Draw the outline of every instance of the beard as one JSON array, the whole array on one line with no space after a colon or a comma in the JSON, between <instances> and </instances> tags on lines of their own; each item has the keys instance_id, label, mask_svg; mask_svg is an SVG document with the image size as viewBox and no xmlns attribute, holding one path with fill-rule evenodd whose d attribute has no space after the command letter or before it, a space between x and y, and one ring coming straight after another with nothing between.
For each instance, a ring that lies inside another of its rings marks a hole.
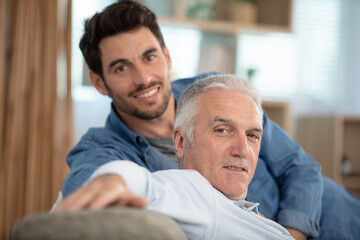
<instances>
[{"instance_id":1,"label":"beard","mask_svg":"<svg viewBox=\"0 0 360 240\"><path fill-rule=\"evenodd\" d=\"M172 91L170 82L167 81L165 86L163 82L151 82L148 86L139 88L135 91L128 94L128 96L132 96L135 93L143 90L157 85L164 88L164 95L161 102L160 106L155 109L147 110L141 109L129 101L125 98L119 95L114 93L110 88L108 88L109 96L112 98L114 107L119 112L125 113L136 117L145 120L149 120L157 118L161 116L166 110L168 106L170 99ZM156 102L150 102L146 104L150 107L156 104Z\"/></svg>"}]
</instances>

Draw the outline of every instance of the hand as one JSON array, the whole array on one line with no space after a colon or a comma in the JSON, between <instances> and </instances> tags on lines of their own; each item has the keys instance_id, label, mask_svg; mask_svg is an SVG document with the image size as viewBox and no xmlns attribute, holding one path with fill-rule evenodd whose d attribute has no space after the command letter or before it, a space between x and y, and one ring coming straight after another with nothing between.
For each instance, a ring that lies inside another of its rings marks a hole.
<instances>
[{"instance_id":1,"label":"hand","mask_svg":"<svg viewBox=\"0 0 360 240\"><path fill-rule=\"evenodd\" d=\"M54 210L54 212L76 211L87 208L96 210L97 209L102 209L110 205L127 206L143 208L147 203L146 199L135 195L127 188L125 183L122 177L118 175L112 174L107 174L98 177L94 179L88 184L82 187L78 190L72 193L57 206Z\"/></svg>"},{"instance_id":2,"label":"hand","mask_svg":"<svg viewBox=\"0 0 360 240\"><path fill-rule=\"evenodd\" d=\"M285 227L293 238L297 240L306 240L307 238L308 237L301 232L295 229L287 227Z\"/></svg>"}]
</instances>

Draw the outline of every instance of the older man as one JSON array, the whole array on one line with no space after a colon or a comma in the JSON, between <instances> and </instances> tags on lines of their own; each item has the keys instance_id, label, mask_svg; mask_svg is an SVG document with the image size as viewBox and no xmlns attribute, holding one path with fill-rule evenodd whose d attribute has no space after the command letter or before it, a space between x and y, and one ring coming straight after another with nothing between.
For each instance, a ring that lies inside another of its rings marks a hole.
<instances>
[{"instance_id":1,"label":"older man","mask_svg":"<svg viewBox=\"0 0 360 240\"><path fill-rule=\"evenodd\" d=\"M147 208L166 214L176 220L190 239L292 239L287 230L280 225L259 215L257 208L257 204L246 201L247 189L256 169L263 129L262 124L263 115L260 98L255 89L247 81L232 75L216 75L195 82L185 91L178 104L173 135L174 145L181 169L195 169L193 170L165 170L151 173L146 169L130 161L113 161L102 166L92 175L90 183L71 195L58 207L57 211L75 210L87 207L96 209L115 204L122 205L142 206L148 202Z\"/></svg>"}]
</instances>

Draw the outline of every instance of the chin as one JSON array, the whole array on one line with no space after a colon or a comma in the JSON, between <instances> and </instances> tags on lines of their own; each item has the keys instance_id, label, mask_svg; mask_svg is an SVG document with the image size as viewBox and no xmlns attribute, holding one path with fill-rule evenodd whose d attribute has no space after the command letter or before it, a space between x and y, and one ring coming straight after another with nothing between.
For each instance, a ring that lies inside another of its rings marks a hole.
<instances>
[{"instance_id":1,"label":"chin","mask_svg":"<svg viewBox=\"0 0 360 240\"><path fill-rule=\"evenodd\" d=\"M237 198L237 200L244 200L247 195L247 189L242 189L238 191L233 194L233 196L236 196Z\"/></svg>"}]
</instances>

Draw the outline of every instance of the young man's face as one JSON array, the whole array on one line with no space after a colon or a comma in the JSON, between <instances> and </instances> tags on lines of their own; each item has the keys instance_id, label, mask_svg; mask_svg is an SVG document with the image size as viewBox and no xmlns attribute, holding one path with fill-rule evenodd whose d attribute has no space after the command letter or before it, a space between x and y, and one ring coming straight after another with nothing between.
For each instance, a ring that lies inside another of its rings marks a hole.
<instances>
[{"instance_id":1,"label":"young man's face","mask_svg":"<svg viewBox=\"0 0 360 240\"><path fill-rule=\"evenodd\" d=\"M180 162L180 168L195 169L207 179L212 185L215 188L231 199L236 200L240 200L245 199L247 192L247 188L254 174L257 162L262 134L262 115L253 100L249 97L236 91L213 90L199 95L198 99L196 100L200 110L194 125L194 146L189 148L184 147L183 158Z\"/></svg>"},{"instance_id":2,"label":"young man's face","mask_svg":"<svg viewBox=\"0 0 360 240\"><path fill-rule=\"evenodd\" d=\"M98 85L97 88L102 94L107 94L113 99L113 103L117 111L120 115L125 114L131 115L143 119L149 119L156 118L162 115L166 109L172 93L168 73L171 67L171 60L167 48L162 51L159 42L148 28L143 27L139 29L109 37L104 38L99 45L104 78L105 82L101 81L98 76L91 72L90 77L97 79L94 85Z\"/></svg>"}]
</instances>

